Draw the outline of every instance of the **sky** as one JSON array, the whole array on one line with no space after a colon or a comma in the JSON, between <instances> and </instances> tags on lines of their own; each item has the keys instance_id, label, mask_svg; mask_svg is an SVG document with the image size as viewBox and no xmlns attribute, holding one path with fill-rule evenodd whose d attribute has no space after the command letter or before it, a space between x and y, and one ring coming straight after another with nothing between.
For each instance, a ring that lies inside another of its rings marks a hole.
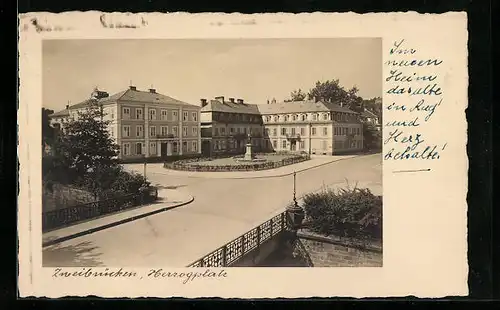
<instances>
[{"instance_id":1,"label":"sky","mask_svg":"<svg viewBox=\"0 0 500 310\"><path fill-rule=\"evenodd\" d=\"M95 86L111 95L134 85L139 90L154 88L160 93L198 106L201 98L212 99L217 96L240 98L249 103L262 104L274 98L279 102L289 98L291 91L299 88L306 92L318 81L337 79L346 89L355 86L359 88L358 95L366 99L382 96L382 42L380 38L327 38L323 39L249 39L121 40L47 40L43 42L43 62L42 66L43 92L43 106L57 111L63 109L68 104L75 104L88 99Z\"/></svg>"}]
</instances>

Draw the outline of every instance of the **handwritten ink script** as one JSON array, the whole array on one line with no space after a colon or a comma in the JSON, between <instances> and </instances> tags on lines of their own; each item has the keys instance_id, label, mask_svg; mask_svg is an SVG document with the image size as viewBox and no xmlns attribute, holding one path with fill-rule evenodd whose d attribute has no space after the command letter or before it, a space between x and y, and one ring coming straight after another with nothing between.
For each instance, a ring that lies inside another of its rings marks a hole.
<instances>
[{"instance_id":1,"label":"handwritten ink script","mask_svg":"<svg viewBox=\"0 0 500 310\"><path fill-rule=\"evenodd\" d=\"M384 63L389 67L389 74L385 77L386 89L386 97L390 98L389 104L384 105L385 113L390 121L385 121L384 128L388 133L383 142L387 146L384 155L384 160L439 160L447 145L446 141L438 141L439 137L430 137L425 134L424 126L434 120L439 108L443 105L444 91L438 72L443 62L441 59L420 57L418 49L407 46L403 39L394 42L389 52L389 60Z\"/></svg>"},{"instance_id":2,"label":"handwritten ink script","mask_svg":"<svg viewBox=\"0 0 500 310\"><path fill-rule=\"evenodd\" d=\"M52 277L61 279L66 278L125 278L142 280L143 279L164 279L168 278L175 279L179 279L184 285L198 279L205 279L226 278L228 275L226 270L215 271L210 269L206 269L201 271L177 272L168 271L160 268L156 269L149 269L148 271L141 273L134 271L128 271L122 268L108 268L102 269L84 268L74 271L67 271L62 268L55 268Z\"/></svg>"}]
</instances>

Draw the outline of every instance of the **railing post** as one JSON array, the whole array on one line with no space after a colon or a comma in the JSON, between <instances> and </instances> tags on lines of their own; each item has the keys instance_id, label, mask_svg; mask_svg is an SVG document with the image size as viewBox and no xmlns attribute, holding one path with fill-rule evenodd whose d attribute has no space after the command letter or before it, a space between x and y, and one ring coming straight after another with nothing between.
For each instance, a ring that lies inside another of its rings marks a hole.
<instances>
[{"instance_id":1,"label":"railing post","mask_svg":"<svg viewBox=\"0 0 500 310\"><path fill-rule=\"evenodd\" d=\"M281 230L284 231L285 229L285 212L282 212L281 215Z\"/></svg>"},{"instance_id":2,"label":"railing post","mask_svg":"<svg viewBox=\"0 0 500 310\"><path fill-rule=\"evenodd\" d=\"M245 235L242 235L241 238L241 255L243 256L245 253Z\"/></svg>"},{"instance_id":3,"label":"railing post","mask_svg":"<svg viewBox=\"0 0 500 310\"><path fill-rule=\"evenodd\" d=\"M261 246L260 245L261 235L261 227L260 224L257 228L257 247Z\"/></svg>"},{"instance_id":4,"label":"railing post","mask_svg":"<svg viewBox=\"0 0 500 310\"><path fill-rule=\"evenodd\" d=\"M272 218L269 220L270 224L270 237L274 236L273 235L273 218Z\"/></svg>"},{"instance_id":5,"label":"railing post","mask_svg":"<svg viewBox=\"0 0 500 310\"><path fill-rule=\"evenodd\" d=\"M227 245L226 244L223 248L222 246L222 267L226 267L227 261L226 255L227 251Z\"/></svg>"}]
</instances>

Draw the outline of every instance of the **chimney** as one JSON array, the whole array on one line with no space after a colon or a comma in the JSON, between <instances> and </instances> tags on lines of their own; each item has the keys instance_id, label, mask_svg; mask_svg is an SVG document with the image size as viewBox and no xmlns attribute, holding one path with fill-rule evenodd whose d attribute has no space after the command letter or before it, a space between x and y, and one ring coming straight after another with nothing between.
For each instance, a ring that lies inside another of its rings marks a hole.
<instances>
[{"instance_id":1,"label":"chimney","mask_svg":"<svg viewBox=\"0 0 500 310\"><path fill-rule=\"evenodd\" d=\"M137 90L136 86L129 86L129 89L135 91Z\"/></svg>"},{"instance_id":2,"label":"chimney","mask_svg":"<svg viewBox=\"0 0 500 310\"><path fill-rule=\"evenodd\" d=\"M232 104L233 103L235 102L235 98L229 98L229 100Z\"/></svg>"},{"instance_id":3,"label":"chimney","mask_svg":"<svg viewBox=\"0 0 500 310\"><path fill-rule=\"evenodd\" d=\"M224 103L224 96L218 96L214 98L216 99L214 100L217 100L223 103Z\"/></svg>"},{"instance_id":4,"label":"chimney","mask_svg":"<svg viewBox=\"0 0 500 310\"><path fill-rule=\"evenodd\" d=\"M150 88L149 91L151 93L156 93L156 89L152 88Z\"/></svg>"},{"instance_id":5,"label":"chimney","mask_svg":"<svg viewBox=\"0 0 500 310\"><path fill-rule=\"evenodd\" d=\"M69 109L69 104L67 104L66 107L66 109Z\"/></svg>"},{"instance_id":6,"label":"chimney","mask_svg":"<svg viewBox=\"0 0 500 310\"><path fill-rule=\"evenodd\" d=\"M271 102L271 103L275 104L276 103L276 99L274 97Z\"/></svg>"},{"instance_id":7,"label":"chimney","mask_svg":"<svg viewBox=\"0 0 500 310\"><path fill-rule=\"evenodd\" d=\"M201 107L203 107L207 105L207 99L200 99L201 105Z\"/></svg>"},{"instance_id":8,"label":"chimney","mask_svg":"<svg viewBox=\"0 0 500 310\"><path fill-rule=\"evenodd\" d=\"M270 102L271 101L267 100L267 104L270 104Z\"/></svg>"},{"instance_id":9,"label":"chimney","mask_svg":"<svg viewBox=\"0 0 500 310\"><path fill-rule=\"evenodd\" d=\"M240 104L244 104L244 100L242 99L237 99L237 103Z\"/></svg>"}]
</instances>

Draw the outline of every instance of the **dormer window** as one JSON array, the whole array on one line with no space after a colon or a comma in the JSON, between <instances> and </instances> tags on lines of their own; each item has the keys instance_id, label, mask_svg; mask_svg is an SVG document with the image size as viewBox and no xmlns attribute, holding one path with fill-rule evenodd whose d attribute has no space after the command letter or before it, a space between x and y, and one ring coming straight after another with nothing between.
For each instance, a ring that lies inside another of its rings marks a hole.
<instances>
[{"instance_id":1,"label":"dormer window","mask_svg":"<svg viewBox=\"0 0 500 310\"><path fill-rule=\"evenodd\" d=\"M307 117L307 115L306 114L302 114L301 117L302 121L306 121Z\"/></svg>"},{"instance_id":2,"label":"dormer window","mask_svg":"<svg viewBox=\"0 0 500 310\"><path fill-rule=\"evenodd\" d=\"M289 119L288 115L285 115L284 117L284 121L287 122Z\"/></svg>"},{"instance_id":3,"label":"dormer window","mask_svg":"<svg viewBox=\"0 0 500 310\"><path fill-rule=\"evenodd\" d=\"M315 112L313 115L313 120L316 121L318 117L318 116Z\"/></svg>"},{"instance_id":4,"label":"dormer window","mask_svg":"<svg viewBox=\"0 0 500 310\"><path fill-rule=\"evenodd\" d=\"M274 116L274 121L277 122L279 121L279 117L278 116Z\"/></svg>"},{"instance_id":5,"label":"dormer window","mask_svg":"<svg viewBox=\"0 0 500 310\"><path fill-rule=\"evenodd\" d=\"M293 115L292 119L294 120L292 121L296 121L297 119L297 115Z\"/></svg>"}]
</instances>

